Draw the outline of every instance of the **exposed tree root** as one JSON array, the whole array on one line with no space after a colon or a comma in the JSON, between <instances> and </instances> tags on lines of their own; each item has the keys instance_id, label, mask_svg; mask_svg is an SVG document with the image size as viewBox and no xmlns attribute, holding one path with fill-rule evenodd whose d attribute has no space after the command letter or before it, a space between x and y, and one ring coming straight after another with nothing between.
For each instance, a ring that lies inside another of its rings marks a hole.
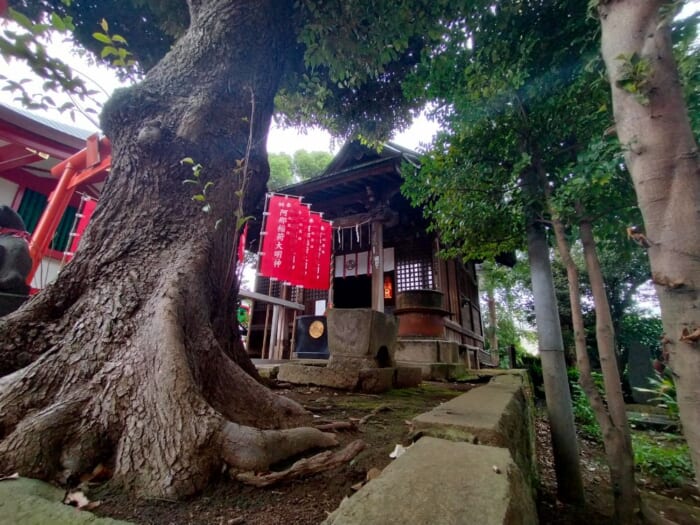
<instances>
[{"instance_id":1,"label":"exposed tree root","mask_svg":"<svg viewBox=\"0 0 700 525\"><path fill-rule=\"evenodd\" d=\"M368 414L359 420L359 426L366 424L371 418L382 412L391 410L391 408L385 405L380 405L374 409Z\"/></svg>"},{"instance_id":2,"label":"exposed tree root","mask_svg":"<svg viewBox=\"0 0 700 525\"><path fill-rule=\"evenodd\" d=\"M334 453L330 451L323 452L309 458L305 458L296 462L287 470L260 475L250 472L246 472L237 474L236 479L244 483L258 487L264 487L281 482L305 477L332 469L350 461L366 447L366 443L361 440L355 440L343 449Z\"/></svg>"},{"instance_id":3,"label":"exposed tree root","mask_svg":"<svg viewBox=\"0 0 700 525\"><path fill-rule=\"evenodd\" d=\"M327 432L332 432L346 430L356 431L358 428L357 423L353 421L336 421L333 422L316 425L315 428L322 431Z\"/></svg>"},{"instance_id":4,"label":"exposed tree root","mask_svg":"<svg viewBox=\"0 0 700 525\"><path fill-rule=\"evenodd\" d=\"M222 432L222 456L225 462L236 469L259 472L268 470L271 465L312 448L324 448L337 446L338 442L333 434L325 433L315 428L303 427L281 430L260 430L228 422Z\"/></svg>"},{"instance_id":5,"label":"exposed tree root","mask_svg":"<svg viewBox=\"0 0 700 525\"><path fill-rule=\"evenodd\" d=\"M184 277L161 272L158 280L124 322L108 312L123 296L108 289L92 291L93 314L63 336L63 346L40 355L32 364L0 379L0 471L67 483L78 479L101 463L111 469L113 485L151 497L179 498L200 491L224 463L246 470L266 471L273 464L307 450L338 445L334 436L309 427L289 428L310 423L310 415L294 401L275 395L243 371L222 349L212 332L207 308L189 306L207 304L198 294L207 287L183 282ZM98 328L106 319L118 327L107 340ZM181 276L207 275L188 268L192 261L183 259Z\"/></svg>"}]
</instances>

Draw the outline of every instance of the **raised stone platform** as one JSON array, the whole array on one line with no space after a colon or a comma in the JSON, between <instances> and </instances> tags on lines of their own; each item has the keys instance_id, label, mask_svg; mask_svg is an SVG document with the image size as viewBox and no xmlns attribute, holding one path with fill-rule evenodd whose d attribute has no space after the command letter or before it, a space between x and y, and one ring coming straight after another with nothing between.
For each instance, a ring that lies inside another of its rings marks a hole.
<instances>
[{"instance_id":1,"label":"raised stone platform","mask_svg":"<svg viewBox=\"0 0 700 525\"><path fill-rule=\"evenodd\" d=\"M367 393L381 393L393 388L406 388L418 386L422 380L421 369L406 367L366 368L357 370L306 365L291 363L280 365L277 375L278 380L296 384L309 384L347 390L357 390Z\"/></svg>"},{"instance_id":2,"label":"raised stone platform","mask_svg":"<svg viewBox=\"0 0 700 525\"><path fill-rule=\"evenodd\" d=\"M396 319L392 316L368 309L333 309L328 311L327 323L330 357L326 366L303 365L295 363L281 365L277 374L277 380L298 384L310 384L348 390L358 390L368 393L380 393L393 388L402 388L416 386L422 381L421 369L395 366L394 354L396 341L397 327Z\"/></svg>"}]
</instances>

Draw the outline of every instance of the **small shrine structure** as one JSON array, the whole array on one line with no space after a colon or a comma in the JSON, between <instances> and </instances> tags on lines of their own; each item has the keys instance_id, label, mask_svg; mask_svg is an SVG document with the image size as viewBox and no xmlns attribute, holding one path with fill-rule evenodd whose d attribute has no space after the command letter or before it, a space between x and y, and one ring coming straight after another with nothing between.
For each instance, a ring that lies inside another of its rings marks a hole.
<instances>
[{"instance_id":1,"label":"small shrine structure","mask_svg":"<svg viewBox=\"0 0 700 525\"><path fill-rule=\"evenodd\" d=\"M389 142L379 152L355 142L350 142L344 146L320 176L280 189L281 193L300 197L333 223L333 255L331 287L327 290L290 288L262 277L257 278L256 291L270 294L298 305L279 316L275 332L278 339L271 346L266 327L270 319L269 307L262 303L254 303L247 348L251 355L272 358L328 356L323 338L313 334L323 334L324 314L327 308L345 309L364 308L396 315L399 320L398 342L395 357L397 363L423 367L425 376L435 375L436 364L461 364L471 368L498 365L498 358L483 350L484 341L475 264L438 258L439 237L428 230L421 211L413 207L400 191L404 172L420 169L418 153Z\"/></svg>"}]
</instances>

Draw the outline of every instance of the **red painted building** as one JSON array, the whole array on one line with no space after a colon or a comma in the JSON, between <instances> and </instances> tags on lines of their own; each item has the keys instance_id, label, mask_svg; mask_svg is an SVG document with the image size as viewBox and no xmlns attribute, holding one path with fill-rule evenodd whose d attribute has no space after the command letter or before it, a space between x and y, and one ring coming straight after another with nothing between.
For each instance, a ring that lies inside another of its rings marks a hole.
<instances>
[{"instance_id":1,"label":"red painted building","mask_svg":"<svg viewBox=\"0 0 700 525\"><path fill-rule=\"evenodd\" d=\"M95 133L48 119L27 111L0 103L0 205L9 205L22 217L29 233L34 233L47 206L50 197L58 185L60 174L52 174L51 169L86 147L86 140ZM55 231L51 236L48 249L41 251L43 256L31 283L34 288L41 288L53 280L60 269L71 257L72 234L76 228L79 213L86 199L97 199L101 188L103 178L77 185L67 200L67 205L56 225Z\"/></svg>"}]
</instances>

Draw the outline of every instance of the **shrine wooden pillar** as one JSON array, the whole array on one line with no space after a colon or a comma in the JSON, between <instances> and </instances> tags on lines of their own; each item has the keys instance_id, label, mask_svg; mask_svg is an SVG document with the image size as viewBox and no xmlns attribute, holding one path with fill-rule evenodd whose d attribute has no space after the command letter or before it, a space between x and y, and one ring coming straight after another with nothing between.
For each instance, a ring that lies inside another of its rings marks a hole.
<instances>
[{"instance_id":1,"label":"shrine wooden pillar","mask_svg":"<svg viewBox=\"0 0 700 525\"><path fill-rule=\"evenodd\" d=\"M384 312L384 258L383 235L383 223L379 220L375 220L371 222L371 268L372 272L371 277L371 305L372 309L380 312Z\"/></svg>"}]
</instances>

